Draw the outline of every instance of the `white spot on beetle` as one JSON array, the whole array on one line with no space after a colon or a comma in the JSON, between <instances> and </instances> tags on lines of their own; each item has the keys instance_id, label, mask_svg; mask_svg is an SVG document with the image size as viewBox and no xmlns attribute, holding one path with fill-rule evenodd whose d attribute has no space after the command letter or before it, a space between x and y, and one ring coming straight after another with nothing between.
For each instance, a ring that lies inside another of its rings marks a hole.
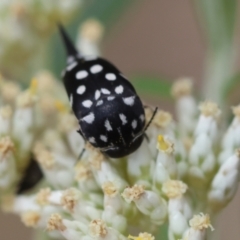
<instances>
[{"instance_id":1,"label":"white spot on beetle","mask_svg":"<svg viewBox=\"0 0 240 240\"><path fill-rule=\"evenodd\" d=\"M73 104L73 95L71 94L69 98L70 105L72 108Z\"/></svg>"},{"instance_id":2,"label":"white spot on beetle","mask_svg":"<svg viewBox=\"0 0 240 240\"><path fill-rule=\"evenodd\" d=\"M107 136L103 135L100 135L100 139L105 142L107 142Z\"/></svg>"},{"instance_id":3,"label":"white spot on beetle","mask_svg":"<svg viewBox=\"0 0 240 240\"><path fill-rule=\"evenodd\" d=\"M96 90L95 93L95 100L98 100L101 95L101 92L98 90Z\"/></svg>"},{"instance_id":4,"label":"white spot on beetle","mask_svg":"<svg viewBox=\"0 0 240 240\"><path fill-rule=\"evenodd\" d=\"M97 106L99 106L103 104L103 100L99 100L96 105Z\"/></svg>"},{"instance_id":5,"label":"white spot on beetle","mask_svg":"<svg viewBox=\"0 0 240 240\"><path fill-rule=\"evenodd\" d=\"M77 72L76 77L78 80L86 78L88 76L88 72L84 70Z\"/></svg>"},{"instance_id":6,"label":"white spot on beetle","mask_svg":"<svg viewBox=\"0 0 240 240\"><path fill-rule=\"evenodd\" d=\"M104 94L110 94L110 91L109 90L105 88L101 88L101 92Z\"/></svg>"},{"instance_id":7,"label":"white spot on beetle","mask_svg":"<svg viewBox=\"0 0 240 240\"><path fill-rule=\"evenodd\" d=\"M132 124L132 128L135 129L136 129L137 125L137 120L133 120L131 126Z\"/></svg>"},{"instance_id":8,"label":"white spot on beetle","mask_svg":"<svg viewBox=\"0 0 240 240\"><path fill-rule=\"evenodd\" d=\"M94 74L101 72L103 68L101 65L98 64L93 66L90 68L91 73Z\"/></svg>"},{"instance_id":9,"label":"white spot on beetle","mask_svg":"<svg viewBox=\"0 0 240 240\"><path fill-rule=\"evenodd\" d=\"M106 79L110 81L115 81L116 79L116 75L112 73L107 73L105 76Z\"/></svg>"},{"instance_id":10,"label":"white spot on beetle","mask_svg":"<svg viewBox=\"0 0 240 240\"><path fill-rule=\"evenodd\" d=\"M82 121L84 121L89 124L93 123L93 122L95 119L95 117L93 113L92 112L90 113L84 117L83 116Z\"/></svg>"},{"instance_id":11,"label":"white spot on beetle","mask_svg":"<svg viewBox=\"0 0 240 240\"><path fill-rule=\"evenodd\" d=\"M110 96L108 97L107 98L108 101L111 101L116 98L114 96Z\"/></svg>"},{"instance_id":12,"label":"white spot on beetle","mask_svg":"<svg viewBox=\"0 0 240 240\"><path fill-rule=\"evenodd\" d=\"M66 71L71 71L73 69L77 66L77 62L75 62L71 63L70 65L68 65L66 69L68 70Z\"/></svg>"},{"instance_id":13,"label":"white spot on beetle","mask_svg":"<svg viewBox=\"0 0 240 240\"><path fill-rule=\"evenodd\" d=\"M140 117L139 117L142 122L144 122L145 118L144 114L141 114Z\"/></svg>"},{"instance_id":14,"label":"white spot on beetle","mask_svg":"<svg viewBox=\"0 0 240 240\"><path fill-rule=\"evenodd\" d=\"M73 56L69 56L67 59L67 64L71 64L75 59L75 57Z\"/></svg>"},{"instance_id":15,"label":"white spot on beetle","mask_svg":"<svg viewBox=\"0 0 240 240\"><path fill-rule=\"evenodd\" d=\"M127 123L127 119L125 115L121 113L120 115L119 113L119 116L121 120L123 125L125 125Z\"/></svg>"},{"instance_id":16,"label":"white spot on beetle","mask_svg":"<svg viewBox=\"0 0 240 240\"><path fill-rule=\"evenodd\" d=\"M63 70L61 73L61 77L63 78L65 76L66 72L66 70Z\"/></svg>"},{"instance_id":17,"label":"white spot on beetle","mask_svg":"<svg viewBox=\"0 0 240 240\"><path fill-rule=\"evenodd\" d=\"M104 125L107 130L108 131L112 131L113 130L110 123L108 119L106 120L105 121Z\"/></svg>"},{"instance_id":18,"label":"white spot on beetle","mask_svg":"<svg viewBox=\"0 0 240 240\"><path fill-rule=\"evenodd\" d=\"M115 88L115 92L118 94L119 94L123 93L123 89L124 90L122 85L119 85L119 86Z\"/></svg>"},{"instance_id":19,"label":"white spot on beetle","mask_svg":"<svg viewBox=\"0 0 240 240\"><path fill-rule=\"evenodd\" d=\"M90 143L96 143L95 138L93 137L89 137L88 140Z\"/></svg>"},{"instance_id":20,"label":"white spot on beetle","mask_svg":"<svg viewBox=\"0 0 240 240\"><path fill-rule=\"evenodd\" d=\"M77 89L77 93L81 95L86 91L86 87L83 85L79 86Z\"/></svg>"},{"instance_id":21,"label":"white spot on beetle","mask_svg":"<svg viewBox=\"0 0 240 240\"><path fill-rule=\"evenodd\" d=\"M135 96L133 96L129 97L123 98L123 100L126 105L133 106L134 104L134 102Z\"/></svg>"},{"instance_id":22,"label":"white spot on beetle","mask_svg":"<svg viewBox=\"0 0 240 240\"><path fill-rule=\"evenodd\" d=\"M87 108L90 108L92 105L93 104L91 100L86 100L82 102L82 105Z\"/></svg>"}]
</instances>

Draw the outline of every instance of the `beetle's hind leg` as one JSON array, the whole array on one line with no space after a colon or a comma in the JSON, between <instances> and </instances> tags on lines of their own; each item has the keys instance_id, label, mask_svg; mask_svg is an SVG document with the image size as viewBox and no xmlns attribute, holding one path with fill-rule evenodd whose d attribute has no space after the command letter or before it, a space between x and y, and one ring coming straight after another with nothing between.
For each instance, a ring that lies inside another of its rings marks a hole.
<instances>
[{"instance_id":1,"label":"beetle's hind leg","mask_svg":"<svg viewBox=\"0 0 240 240\"><path fill-rule=\"evenodd\" d=\"M86 150L86 148L84 147L79 154L77 160L76 164L80 161L83 155ZM78 128L80 129L76 131L82 136L82 137L84 141L84 145L85 145L87 141L86 140L80 128Z\"/></svg>"},{"instance_id":2,"label":"beetle's hind leg","mask_svg":"<svg viewBox=\"0 0 240 240\"><path fill-rule=\"evenodd\" d=\"M78 157L77 162L80 161L83 155L86 150L85 146L81 151Z\"/></svg>"}]
</instances>

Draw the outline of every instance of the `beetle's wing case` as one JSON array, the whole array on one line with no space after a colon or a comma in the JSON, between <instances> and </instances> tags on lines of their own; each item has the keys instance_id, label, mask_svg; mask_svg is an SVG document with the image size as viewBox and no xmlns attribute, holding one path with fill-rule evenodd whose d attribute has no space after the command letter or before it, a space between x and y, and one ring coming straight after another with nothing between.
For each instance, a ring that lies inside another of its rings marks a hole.
<instances>
[{"instance_id":1,"label":"beetle's wing case","mask_svg":"<svg viewBox=\"0 0 240 240\"><path fill-rule=\"evenodd\" d=\"M72 107L75 114L80 121L80 125L86 139L92 139L96 134L95 141L90 141L94 144L96 142L95 146L104 147L109 146L109 144L117 144L123 145L129 143L129 134L131 131L131 138L142 129L145 122L138 117L144 114L141 102L130 82L123 77L117 68L105 60L99 58L91 61L86 61L83 59L77 59L78 63L71 71L67 71L64 77L65 86L72 103ZM113 130L111 131L107 131L105 121L109 121ZM123 125L123 120L124 116L127 116L127 123ZM83 121L86 116L89 116L89 121ZM92 116L94 124L93 126L90 120L90 116ZM119 117L121 113L122 119ZM135 120L136 123L131 123ZM105 141L102 139L108 139Z\"/></svg>"},{"instance_id":2,"label":"beetle's wing case","mask_svg":"<svg viewBox=\"0 0 240 240\"><path fill-rule=\"evenodd\" d=\"M69 98L71 101L73 110L78 119L83 118L97 102L106 96L110 96L117 95L121 92L122 87L124 92L120 93L126 97L137 95L131 83L124 78L117 68L104 59L98 58L95 60L87 61L83 58L75 58L75 60L67 66L66 71L64 77L64 82ZM84 106L84 101L92 101L89 102L90 108ZM131 90L127 92L125 89Z\"/></svg>"}]
</instances>

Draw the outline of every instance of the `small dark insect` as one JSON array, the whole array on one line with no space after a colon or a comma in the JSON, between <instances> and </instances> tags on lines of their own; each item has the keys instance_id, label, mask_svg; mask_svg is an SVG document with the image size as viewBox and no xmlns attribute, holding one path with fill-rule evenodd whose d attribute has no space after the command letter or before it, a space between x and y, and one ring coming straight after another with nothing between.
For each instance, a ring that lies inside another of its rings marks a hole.
<instances>
[{"instance_id":1,"label":"small dark insect","mask_svg":"<svg viewBox=\"0 0 240 240\"><path fill-rule=\"evenodd\" d=\"M17 194L21 194L33 188L42 180L43 176L43 174L38 164L34 158L32 157L31 156L30 162L24 174L17 187Z\"/></svg>"},{"instance_id":2,"label":"small dark insect","mask_svg":"<svg viewBox=\"0 0 240 240\"><path fill-rule=\"evenodd\" d=\"M63 74L64 83L73 111L79 122L80 127L79 132L83 138L97 148L104 154L112 158L120 158L128 155L140 147L144 137L145 132L151 121L145 127L145 115L143 105L133 86L114 65L104 59L92 56L90 57L84 57L80 55L73 45L62 26L58 26L67 52L67 66ZM156 109L152 117L153 118L157 109Z\"/></svg>"}]
</instances>

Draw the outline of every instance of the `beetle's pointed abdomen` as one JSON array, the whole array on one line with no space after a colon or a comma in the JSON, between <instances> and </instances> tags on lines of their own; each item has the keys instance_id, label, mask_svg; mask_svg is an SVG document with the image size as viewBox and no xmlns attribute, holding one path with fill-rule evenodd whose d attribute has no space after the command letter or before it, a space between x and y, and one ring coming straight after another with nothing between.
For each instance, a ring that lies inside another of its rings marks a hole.
<instances>
[{"instance_id":1,"label":"beetle's pointed abdomen","mask_svg":"<svg viewBox=\"0 0 240 240\"><path fill-rule=\"evenodd\" d=\"M78 52L74 46L67 33L64 28L60 23L58 26L60 34L61 34L62 40L64 44L66 51L68 57L73 56L74 56L79 53Z\"/></svg>"}]
</instances>

